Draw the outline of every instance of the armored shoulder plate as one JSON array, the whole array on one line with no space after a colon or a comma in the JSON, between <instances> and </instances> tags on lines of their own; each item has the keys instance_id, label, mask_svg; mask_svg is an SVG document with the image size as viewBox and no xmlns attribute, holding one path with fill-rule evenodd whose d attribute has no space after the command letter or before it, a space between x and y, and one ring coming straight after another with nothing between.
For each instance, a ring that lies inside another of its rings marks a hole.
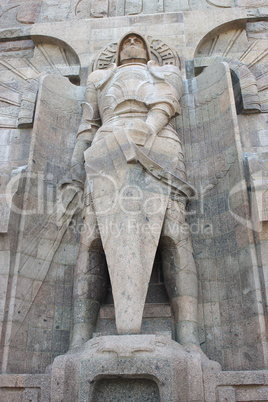
<instances>
[{"instance_id":1,"label":"armored shoulder plate","mask_svg":"<svg viewBox=\"0 0 268 402\"><path fill-rule=\"evenodd\" d=\"M100 89L108 80L114 73L116 69L116 64L112 63L106 70L97 70L93 72L89 75L87 85L93 84L96 87L94 88Z\"/></svg>"},{"instance_id":2,"label":"armored shoulder plate","mask_svg":"<svg viewBox=\"0 0 268 402\"><path fill-rule=\"evenodd\" d=\"M172 86L176 90L178 94L178 98L182 97L182 93L183 83L180 69L177 66L173 65L165 65L161 66L159 65L154 61L150 61L146 64L148 65L148 69L151 75L156 78L164 81Z\"/></svg>"}]
</instances>

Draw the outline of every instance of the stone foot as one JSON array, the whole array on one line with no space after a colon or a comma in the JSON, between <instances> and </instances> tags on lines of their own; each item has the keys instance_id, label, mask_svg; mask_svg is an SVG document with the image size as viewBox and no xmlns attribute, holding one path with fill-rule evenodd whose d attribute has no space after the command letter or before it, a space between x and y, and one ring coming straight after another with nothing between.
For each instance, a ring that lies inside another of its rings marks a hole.
<instances>
[{"instance_id":1,"label":"stone foot","mask_svg":"<svg viewBox=\"0 0 268 402\"><path fill-rule=\"evenodd\" d=\"M209 359L198 345L191 343L183 345L183 346L186 351L186 352L191 353L198 354L200 355L203 372L209 372L213 371L214 372L221 371L221 365L217 362Z\"/></svg>"}]
</instances>

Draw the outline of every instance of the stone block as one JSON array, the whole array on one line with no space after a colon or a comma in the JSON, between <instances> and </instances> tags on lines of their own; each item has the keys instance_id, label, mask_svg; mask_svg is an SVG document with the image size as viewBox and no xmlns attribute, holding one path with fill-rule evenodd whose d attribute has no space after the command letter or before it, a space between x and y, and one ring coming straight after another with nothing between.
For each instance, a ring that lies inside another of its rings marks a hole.
<instances>
[{"instance_id":1,"label":"stone block","mask_svg":"<svg viewBox=\"0 0 268 402\"><path fill-rule=\"evenodd\" d=\"M24 402L44 402L49 400L50 388L50 379L49 375L28 375L10 374L0 375L0 396L1 400L9 402L21 401Z\"/></svg>"},{"instance_id":2,"label":"stone block","mask_svg":"<svg viewBox=\"0 0 268 402\"><path fill-rule=\"evenodd\" d=\"M109 388L109 398L117 398L117 394L122 400L139 397L144 382L131 381L150 377L151 383L147 384L155 395L160 395L155 400L172 400L191 401L202 400L203 390L201 378L202 372L199 354L186 353L181 346L165 337L159 337L152 335L142 335L126 336L96 337L87 343L83 350L56 358L52 367L52 386L51 401L55 402L64 399L68 401L76 400L81 402L85 397L90 401L100 400L101 395L106 394ZM118 376L120 380L120 388L118 391ZM101 388L98 380L101 379Z\"/></svg>"},{"instance_id":3,"label":"stone block","mask_svg":"<svg viewBox=\"0 0 268 402\"><path fill-rule=\"evenodd\" d=\"M204 311L205 321L205 325L210 326L216 326L220 325L221 320L220 317L220 312L219 303L212 302L214 303L204 303Z\"/></svg>"},{"instance_id":4,"label":"stone block","mask_svg":"<svg viewBox=\"0 0 268 402\"><path fill-rule=\"evenodd\" d=\"M239 216L249 221L249 206L245 202L246 192L232 195L228 203L228 192L245 174L236 160L242 161L241 140L244 152L258 153L266 144L266 118L264 112L255 117L238 115L240 135L234 113L234 101L215 72L211 69L206 80L193 78L184 84L185 93L182 102L182 115L178 117L179 136L184 138L188 177L198 183L215 185L206 196L205 213L208 218L212 217L213 235L193 234L195 254L202 283L200 295L208 336L206 342L212 356L224 337L224 347L231 346L231 351L226 351L225 368L257 368L256 361L262 362L262 351L250 347L265 340L265 331L261 331L262 313L260 287L267 288L265 247L267 238L266 223L263 223L262 232L255 238L261 242L258 260L263 262L260 276L264 277L263 283L259 283L253 237L228 211L229 206ZM250 70L256 75L261 97L265 107L266 85L263 60L259 63L257 47L265 53L266 13L264 0L190 1L154 0L150 1L112 0L90 1L84 6L89 11L79 22L77 11L87 1L83 0L76 4L62 2L61 7L50 1L39 4L18 5L14 9L3 6L2 25L14 28L1 31L0 51L4 54L0 68L1 82L12 88L10 96L2 85L1 122L15 122L20 107L4 101L19 104L23 90L20 82L27 82L42 71L51 72L55 66L59 76L73 67L62 68L62 59L72 64L72 60L64 45L55 56L53 44L37 45L47 38L56 43L64 42L73 49L81 63L81 71L86 75L91 61L95 58L95 54L133 27L155 38L159 36L176 47L180 54L183 70L185 59L193 69L193 60L201 50L210 58L218 53L237 59L246 51L240 62L250 64ZM10 277L9 285L16 283L17 289L11 288L12 296L19 300L11 299L8 319L13 320L14 334L22 324L20 332L11 342L16 350L9 353L12 370L42 370L50 350L38 338L48 339L43 330L53 328L59 332L53 338L56 353L62 353L66 348L71 316L73 265L76 261L78 236L74 240L71 235L65 237L46 276L46 268L44 264L54 243L50 233L57 233L58 227L52 223L49 231L41 231L43 220L29 214L24 221L24 231L20 233L22 240L17 249L16 261L20 263L18 279ZM46 172L45 178L52 183L45 188L44 200L53 206L56 185L68 171L67 155L71 154L75 136L76 117L69 118L65 109L58 118L53 108L54 98L62 85L55 81L53 97L47 96L46 105L53 104L43 115L40 124L40 133L34 133L30 130L6 129L2 126L0 135L2 168L6 175L1 182L1 187L6 185L6 177L10 177L9 167L27 164L30 146L33 151L33 158L39 169ZM8 274L12 274L17 234L11 234L12 249L9 255L9 245L4 245L0 252L0 261L3 283L0 290L2 316L9 301L4 301ZM235 398L257 400L264 397L248 383L244 390L219 382L220 399L235 394ZM150 303L169 303L164 286L155 273L152 279L147 298ZM33 185L24 194L24 211L36 209L40 213L44 202L39 209L38 189ZM155 327L150 321L156 314L153 305L144 310L147 329ZM203 95L219 94L223 88L222 97L210 100ZM27 337L30 355L23 354ZM9 222L3 215L2 224L6 231ZM35 25L14 29L17 25L30 23ZM62 109L70 108L70 100L66 99ZM220 328L220 323L224 329L212 332L213 324ZM25 398L36 398L26 391ZM21 57L34 52L35 57ZM60 153L59 163L53 163ZM198 80L200 94L196 94ZM46 130L47 124L52 126L52 130ZM99 260L93 257L95 267ZM36 45L29 39L31 34ZM16 223L12 215L12 226ZM113 327L106 330L113 333ZM69 124L73 128L69 134ZM55 126L59 132L55 136ZM17 396L25 391L19 390Z\"/></svg>"},{"instance_id":5,"label":"stone block","mask_svg":"<svg viewBox=\"0 0 268 402\"><path fill-rule=\"evenodd\" d=\"M150 305L146 304L144 309L143 316L144 318L165 317L171 317L171 309L170 305L165 305L161 304L155 305ZM114 307L112 306L103 306L100 310L100 319L114 319L115 317Z\"/></svg>"}]
</instances>

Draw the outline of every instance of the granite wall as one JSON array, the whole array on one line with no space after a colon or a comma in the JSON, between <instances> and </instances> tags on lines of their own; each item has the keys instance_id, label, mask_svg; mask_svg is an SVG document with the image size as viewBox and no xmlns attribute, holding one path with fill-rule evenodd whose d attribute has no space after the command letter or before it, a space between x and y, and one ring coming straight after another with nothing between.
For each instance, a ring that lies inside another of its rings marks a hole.
<instances>
[{"instance_id":1,"label":"granite wall","mask_svg":"<svg viewBox=\"0 0 268 402\"><path fill-rule=\"evenodd\" d=\"M88 73L101 60L108 64L114 55L115 45L123 34L133 29L148 37L155 55L163 62L173 62L181 66L184 79L184 96L182 100L182 114L176 119L176 127L183 142L189 180L198 190L198 198L190 201L188 219L192 232L194 250L199 279L199 325L201 346L209 357L220 362L224 370L258 370L267 368L267 327L268 257L267 253L268 233L267 171L268 51L268 8L265 0L191 0L169 1L91 0L51 2L45 1L1 3L0 57L0 232L0 308L2 373L43 373L56 356L67 352L72 324L72 276L77 254L81 217L72 218L55 215L57 188L68 176L70 160L81 113L80 105ZM158 280L152 279L150 290L151 304L160 305L163 323L170 330L172 322L161 280L161 265L158 261ZM48 95L42 98L43 105L35 101L41 84ZM54 74L53 83L44 88L44 76ZM113 313L107 313L104 306L102 320L113 318ZM222 77L215 66L223 62ZM158 286L159 294L152 290L153 286ZM56 112L55 104L63 106ZM201 92L209 86L208 93Z\"/></svg>"}]
</instances>

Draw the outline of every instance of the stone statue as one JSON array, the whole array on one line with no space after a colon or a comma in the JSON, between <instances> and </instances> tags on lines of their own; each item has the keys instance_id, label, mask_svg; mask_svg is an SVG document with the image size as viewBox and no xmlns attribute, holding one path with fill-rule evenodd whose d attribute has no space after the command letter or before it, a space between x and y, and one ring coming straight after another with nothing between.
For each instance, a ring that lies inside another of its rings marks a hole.
<instances>
[{"instance_id":1,"label":"stone statue","mask_svg":"<svg viewBox=\"0 0 268 402\"><path fill-rule=\"evenodd\" d=\"M151 60L150 49L144 38L135 33L129 33L119 41L116 62L106 70L97 70L90 74L88 79L82 118L72 159L72 179L74 184L84 188L84 229L81 235L79 254L74 276L74 322L72 348L79 346L92 337L100 305L106 292L107 270L105 265L97 262L103 246L108 267L114 300L117 330L119 334L134 334L140 331L144 306L156 250L160 246L165 284L175 318L176 328L176 340L184 346L199 346L197 324L197 277L189 232L186 230L184 209L188 198L194 195L194 189L187 184L183 153L180 140L172 125L172 118L181 112L179 102L182 92L182 80L180 70L172 65L161 66Z\"/></svg>"}]
</instances>

